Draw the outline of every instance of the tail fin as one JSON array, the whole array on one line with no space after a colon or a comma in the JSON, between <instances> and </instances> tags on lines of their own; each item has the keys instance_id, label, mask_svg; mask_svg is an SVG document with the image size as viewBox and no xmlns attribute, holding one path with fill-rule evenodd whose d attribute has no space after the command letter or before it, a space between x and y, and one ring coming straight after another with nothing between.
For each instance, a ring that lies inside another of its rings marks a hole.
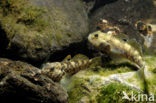
<instances>
[{"instance_id":1,"label":"tail fin","mask_svg":"<svg viewBox=\"0 0 156 103\"><path fill-rule=\"evenodd\" d=\"M148 84L146 78L145 71L145 67L144 67L140 69L139 69L138 73L139 77L140 78L143 85L143 89L144 93L147 93L145 94L149 95L149 89Z\"/></svg>"}]
</instances>

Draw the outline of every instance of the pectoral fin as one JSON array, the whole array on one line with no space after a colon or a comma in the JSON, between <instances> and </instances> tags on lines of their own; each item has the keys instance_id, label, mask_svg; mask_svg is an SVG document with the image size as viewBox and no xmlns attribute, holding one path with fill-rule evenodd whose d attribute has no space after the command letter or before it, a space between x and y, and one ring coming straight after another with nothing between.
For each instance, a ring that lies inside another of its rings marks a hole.
<instances>
[{"instance_id":1,"label":"pectoral fin","mask_svg":"<svg viewBox=\"0 0 156 103\"><path fill-rule=\"evenodd\" d=\"M110 45L101 43L99 47L99 50L104 54L109 54L111 50L111 49Z\"/></svg>"},{"instance_id":2,"label":"pectoral fin","mask_svg":"<svg viewBox=\"0 0 156 103\"><path fill-rule=\"evenodd\" d=\"M71 59L74 60L86 60L90 59L86 56L82 54L78 54L76 55Z\"/></svg>"}]
</instances>

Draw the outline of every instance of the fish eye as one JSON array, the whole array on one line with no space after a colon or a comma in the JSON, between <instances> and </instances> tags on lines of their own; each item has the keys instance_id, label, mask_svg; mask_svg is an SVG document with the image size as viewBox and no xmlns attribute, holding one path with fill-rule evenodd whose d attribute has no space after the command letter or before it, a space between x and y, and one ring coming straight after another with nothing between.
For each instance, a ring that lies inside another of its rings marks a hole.
<instances>
[{"instance_id":1,"label":"fish eye","mask_svg":"<svg viewBox=\"0 0 156 103\"><path fill-rule=\"evenodd\" d=\"M102 29L98 26L95 28L98 30Z\"/></svg>"},{"instance_id":2,"label":"fish eye","mask_svg":"<svg viewBox=\"0 0 156 103\"><path fill-rule=\"evenodd\" d=\"M53 67L49 68L53 71L55 68Z\"/></svg>"},{"instance_id":3,"label":"fish eye","mask_svg":"<svg viewBox=\"0 0 156 103\"><path fill-rule=\"evenodd\" d=\"M98 36L98 34L96 34L93 36L97 38Z\"/></svg>"},{"instance_id":4,"label":"fish eye","mask_svg":"<svg viewBox=\"0 0 156 103\"><path fill-rule=\"evenodd\" d=\"M137 25L137 29L139 29L139 30L144 28L145 24L141 22L138 22Z\"/></svg>"},{"instance_id":5,"label":"fish eye","mask_svg":"<svg viewBox=\"0 0 156 103\"><path fill-rule=\"evenodd\" d=\"M68 58L67 61L70 61L71 59L72 58Z\"/></svg>"},{"instance_id":6,"label":"fish eye","mask_svg":"<svg viewBox=\"0 0 156 103\"><path fill-rule=\"evenodd\" d=\"M122 40L125 42L128 40L124 38Z\"/></svg>"},{"instance_id":7,"label":"fish eye","mask_svg":"<svg viewBox=\"0 0 156 103\"><path fill-rule=\"evenodd\" d=\"M152 27L150 26L148 26L148 30L151 31L152 31Z\"/></svg>"}]
</instances>

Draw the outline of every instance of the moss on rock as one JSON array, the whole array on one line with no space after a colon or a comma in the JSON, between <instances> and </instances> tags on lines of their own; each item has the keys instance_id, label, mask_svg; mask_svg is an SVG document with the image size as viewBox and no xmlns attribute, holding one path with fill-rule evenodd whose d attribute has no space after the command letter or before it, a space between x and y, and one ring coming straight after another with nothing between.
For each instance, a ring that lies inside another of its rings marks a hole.
<instances>
[{"instance_id":1,"label":"moss on rock","mask_svg":"<svg viewBox=\"0 0 156 103\"><path fill-rule=\"evenodd\" d=\"M1 29L5 31L6 34L5 34L9 42L8 46L6 48L16 55L16 52L19 56L26 57L33 58L35 57L30 57L34 55L32 52L39 48L43 48L44 42L48 45L51 46L51 41L49 41L51 39L46 39L50 42L46 42L44 39L43 41L43 31L45 31L46 37L45 35L44 38L49 38L50 35L48 34L46 30L48 25L48 22L42 17L46 11L45 10L44 8L41 8L34 6L31 5L29 0L16 0L18 1L12 0L3 0L5 1L0 1L0 10L1 8L0 15L0 19ZM22 54L17 51L21 51L21 52L25 51L27 53L20 55ZM13 50L16 48L17 50ZM18 50L20 49L22 49L23 50ZM47 49L46 47L45 49Z\"/></svg>"},{"instance_id":2,"label":"moss on rock","mask_svg":"<svg viewBox=\"0 0 156 103\"><path fill-rule=\"evenodd\" d=\"M4 22L6 17L6 21L10 20L8 19L14 20L14 22L11 22L13 26L17 24L23 23L21 24L27 25L25 26L29 28L27 29L31 29L34 28L34 30L40 31L44 30L44 29L48 22L42 18L43 13L45 13L46 12L44 8L41 8L33 6L28 3L31 1L27 0L4 0L6 1L1 1L0 4L0 8L2 9L1 13L2 17L0 18L4 17ZM9 23L4 23L9 25L11 24ZM17 30L19 29L14 29Z\"/></svg>"},{"instance_id":3,"label":"moss on rock","mask_svg":"<svg viewBox=\"0 0 156 103\"><path fill-rule=\"evenodd\" d=\"M95 62L88 68L85 70L83 70L76 74L70 77L66 78L64 78L61 82L61 83L68 92L69 96L69 103L73 103L77 102L88 103L92 102L95 103L110 103L115 102L126 103L130 103L130 102L126 100L127 99L123 100L122 99L123 94L122 91L124 91L130 96L132 92L137 95L139 95L143 94L143 87L144 87L138 75L138 72L133 70L131 66L129 65L125 65L129 63L127 63L123 65L115 65L111 66L101 67L99 62L100 62L99 58L96 58ZM155 95L156 94L156 90L155 85L156 87L156 83L155 81L156 75L153 71L155 70L155 67L156 57L152 56L146 56L144 57L147 67L147 83L149 88L148 88L150 93Z\"/></svg>"},{"instance_id":4,"label":"moss on rock","mask_svg":"<svg viewBox=\"0 0 156 103\"><path fill-rule=\"evenodd\" d=\"M124 96L123 94L123 90L126 94L127 93L128 96L130 96L132 92L137 95L139 94L139 92L135 90L134 90L131 88L125 85L118 83L112 83L110 84L109 84L101 88L100 94L97 95L97 103L131 103L130 101L126 99L122 99L122 97Z\"/></svg>"},{"instance_id":5,"label":"moss on rock","mask_svg":"<svg viewBox=\"0 0 156 103\"><path fill-rule=\"evenodd\" d=\"M66 48L71 44L73 44L77 42L82 42L87 35L88 31L88 17L85 11L85 9L83 3L79 1L76 1L72 3L71 4L71 0L62 1L60 0L50 0L52 1L46 0L12 0L1 0L0 3L0 32L5 31L3 33L7 38L8 43L4 51L4 55L8 55L8 57L24 59L28 60L30 63L33 59L33 62L42 62L50 53L52 54L56 52L57 51L62 50ZM0 38L0 39L4 39L5 38Z\"/></svg>"}]
</instances>

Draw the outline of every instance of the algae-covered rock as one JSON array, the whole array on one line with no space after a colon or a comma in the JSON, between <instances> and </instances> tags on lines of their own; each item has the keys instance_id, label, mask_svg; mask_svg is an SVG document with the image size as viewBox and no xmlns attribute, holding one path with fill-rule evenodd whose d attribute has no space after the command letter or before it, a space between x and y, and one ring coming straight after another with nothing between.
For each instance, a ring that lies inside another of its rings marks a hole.
<instances>
[{"instance_id":1,"label":"algae-covered rock","mask_svg":"<svg viewBox=\"0 0 156 103\"><path fill-rule=\"evenodd\" d=\"M64 0L66 1L58 0L5 0L1 0L0 3L0 40L3 45L0 50L0 54L4 56L5 55L9 57L16 58L25 59L29 61L30 62L36 62L41 61L54 53L59 50L62 50L66 48L71 44L79 42L82 42L87 35L88 31L88 18L84 6L82 2L78 0L75 1L71 0Z\"/></svg>"},{"instance_id":2,"label":"algae-covered rock","mask_svg":"<svg viewBox=\"0 0 156 103\"><path fill-rule=\"evenodd\" d=\"M22 62L18 61L14 61L6 59L0 58L0 97L1 103L8 103L12 102L19 103L67 103L67 98L68 96L65 90L59 84L54 82L46 76L42 75L39 69L29 64Z\"/></svg>"},{"instance_id":3,"label":"algae-covered rock","mask_svg":"<svg viewBox=\"0 0 156 103\"><path fill-rule=\"evenodd\" d=\"M107 64L110 66L106 66L102 67L98 64L95 61L90 67L85 70L83 70L76 74L71 77L68 76L61 81L62 86L66 89L69 95L69 103L116 103L120 102L121 103L129 103L133 101L131 101L126 99L122 99L123 95L124 96L123 92L127 93L127 94L131 100L132 94L136 95L137 100L141 103L141 97L144 93L144 85L139 77L138 71L136 69L135 71L135 66L128 63L114 64ZM148 90L150 95L148 95L148 102L150 97L152 98L151 101L156 97L156 90L155 85L156 87L155 78L155 67L156 57L154 56L145 56L144 59L146 63L145 76L146 74L146 81L148 85ZM144 103L145 102L147 98L143 98Z\"/></svg>"},{"instance_id":4,"label":"algae-covered rock","mask_svg":"<svg viewBox=\"0 0 156 103\"><path fill-rule=\"evenodd\" d=\"M124 98L124 96L123 92L127 93L128 96L130 96L132 92L133 93L136 95L137 95L141 92L134 90L136 89L133 89L127 86L120 83L111 83L107 85L103 87L102 87L100 92L97 96L96 98L97 102L98 103L131 103L130 101L126 99L122 99L123 96Z\"/></svg>"}]
</instances>

